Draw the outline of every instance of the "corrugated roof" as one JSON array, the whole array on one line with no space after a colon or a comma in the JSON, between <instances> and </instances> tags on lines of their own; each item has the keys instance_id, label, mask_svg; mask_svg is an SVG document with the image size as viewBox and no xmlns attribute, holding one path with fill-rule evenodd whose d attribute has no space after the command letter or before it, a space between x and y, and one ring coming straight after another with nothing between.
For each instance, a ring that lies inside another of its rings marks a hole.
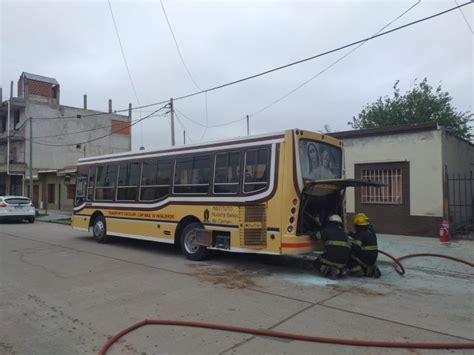
<instances>
[{"instance_id":1,"label":"corrugated roof","mask_svg":"<svg viewBox=\"0 0 474 355\"><path fill-rule=\"evenodd\" d=\"M22 77L26 77L25 78L37 81L49 83L54 85L58 85L59 84L57 80L53 78L43 76L35 74L24 72L22 73Z\"/></svg>"}]
</instances>

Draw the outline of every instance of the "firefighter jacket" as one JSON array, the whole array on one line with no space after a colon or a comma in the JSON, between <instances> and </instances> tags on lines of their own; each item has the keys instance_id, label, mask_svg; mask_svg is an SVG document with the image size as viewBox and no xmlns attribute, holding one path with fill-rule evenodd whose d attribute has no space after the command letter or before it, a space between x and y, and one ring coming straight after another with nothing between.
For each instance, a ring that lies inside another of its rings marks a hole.
<instances>
[{"instance_id":1,"label":"firefighter jacket","mask_svg":"<svg viewBox=\"0 0 474 355\"><path fill-rule=\"evenodd\" d=\"M360 261L362 265L366 267L370 266L375 265L377 258L378 254L377 239L376 234L371 226L362 227L364 226L358 226L356 232L352 235L353 239L351 245L353 258Z\"/></svg>"},{"instance_id":2,"label":"firefighter jacket","mask_svg":"<svg viewBox=\"0 0 474 355\"><path fill-rule=\"evenodd\" d=\"M345 233L343 229L339 224L333 223L329 223L321 232L321 240L324 241L325 248L324 252L319 259L323 263L340 268L343 268L347 263L349 259L351 252L348 237Z\"/></svg>"}]
</instances>

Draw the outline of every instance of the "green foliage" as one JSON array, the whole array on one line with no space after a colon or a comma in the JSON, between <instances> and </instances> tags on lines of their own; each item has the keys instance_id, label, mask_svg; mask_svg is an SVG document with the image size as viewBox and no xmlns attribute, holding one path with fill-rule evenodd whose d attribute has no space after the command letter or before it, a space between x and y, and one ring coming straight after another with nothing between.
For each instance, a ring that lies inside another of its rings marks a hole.
<instances>
[{"instance_id":1,"label":"green foliage","mask_svg":"<svg viewBox=\"0 0 474 355\"><path fill-rule=\"evenodd\" d=\"M383 98L379 97L374 103L368 105L348 124L356 129L382 127L386 126L430 122L434 122L443 127L455 135L471 141L473 137L469 123L474 121L472 118L474 115L470 111L462 112L457 111L451 104L452 99L448 92L443 92L440 85L434 90L427 82L426 78L417 84L415 80L415 87L402 95L398 87L399 81L396 81L393 87L394 91L393 99L387 96Z\"/></svg>"}]
</instances>

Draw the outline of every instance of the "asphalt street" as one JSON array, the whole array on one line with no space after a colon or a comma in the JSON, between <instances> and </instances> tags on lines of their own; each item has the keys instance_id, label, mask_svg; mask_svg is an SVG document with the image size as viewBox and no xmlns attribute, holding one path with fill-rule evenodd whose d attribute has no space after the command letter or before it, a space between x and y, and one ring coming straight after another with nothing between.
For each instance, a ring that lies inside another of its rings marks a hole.
<instances>
[{"instance_id":1,"label":"asphalt street","mask_svg":"<svg viewBox=\"0 0 474 355\"><path fill-rule=\"evenodd\" d=\"M181 319L277 330L312 335L357 339L424 342L474 342L474 273L471 267L438 259L411 259L406 261L407 275L401 278L382 257L380 265L383 275L381 279L353 278L334 281L323 279L315 274L308 259L220 253L202 263L186 260L174 246L144 241L120 239L113 244L97 244L87 232L78 232L65 225L38 222L34 224L0 223L0 354L95 354L110 336L134 322L144 319ZM355 354L444 354L448 351L367 348L293 341L219 331L178 327L148 326L125 336L109 350L109 354L256 354L260 353L289 354L318 353ZM474 261L474 241L460 241L442 245L435 239L401 236L379 235L381 249L399 256L416 252L437 252ZM456 354L473 353L466 350L449 350Z\"/></svg>"}]
</instances>

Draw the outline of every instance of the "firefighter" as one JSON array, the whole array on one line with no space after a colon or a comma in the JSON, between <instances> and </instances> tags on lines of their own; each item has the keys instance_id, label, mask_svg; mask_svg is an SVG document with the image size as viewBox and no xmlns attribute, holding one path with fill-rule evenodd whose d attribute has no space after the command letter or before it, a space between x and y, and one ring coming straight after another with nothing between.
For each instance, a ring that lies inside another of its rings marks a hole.
<instances>
[{"instance_id":1,"label":"firefighter","mask_svg":"<svg viewBox=\"0 0 474 355\"><path fill-rule=\"evenodd\" d=\"M323 254L313 262L314 267L324 276L330 277L332 279L345 276L344 269L349 259L351 251L349 243L348 237L344 231L341 217L336 214L328 216L327 225L322 229L321 233L317 233L316 238L324 241L324 245L325 249Z\"/></svg>"},{"instance_id":2,"label":"firefighter","mask_svg":"<svg viewBox=\"0 0 474 355\"><path fill-rule=\"evenodd\" d=\"M381 273L376 264L378 254L377 237L375 231L369 222L369 218L363 213L358 213L353 217L352 221L355 231L351 235L351 248L352 252L348 264L349 274L352 276L368 276L377 278L381 276Z\"/></svg>"}]
</instances>

